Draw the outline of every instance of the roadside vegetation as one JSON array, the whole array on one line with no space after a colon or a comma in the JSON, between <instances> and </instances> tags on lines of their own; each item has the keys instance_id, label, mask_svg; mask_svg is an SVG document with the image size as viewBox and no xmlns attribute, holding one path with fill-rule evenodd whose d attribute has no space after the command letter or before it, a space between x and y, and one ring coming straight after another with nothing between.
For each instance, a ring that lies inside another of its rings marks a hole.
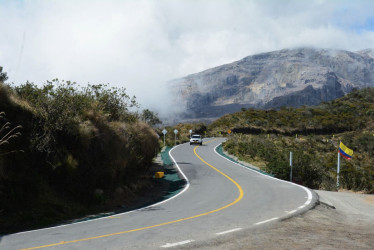
<instances>
[{"instance_id":1,"label":"roadside vegetation","mask_svg":"<svg viewBox=\"0 0 374 250\"><path fill-rule=\"evenodd\" d=\"M29 82L19 86L11 86L4 83L8 77L1 70L0 79L0 212L0 234L42 226L49 225L88 214L117 209L131 201L136 196L152 189L152 173L149 171L154 157L159 151L160 145L156 132L151 126L161 122L151 110L145 110L141 113L131 112L131 108L138 105L134 97L128 96L123 88L111 88L107 85L89 85L83 88L72 82L55 79L46 83L41 87Z\"/></svg>"},{"instance_id":2,"label":"roadside vegetation","mask_svg":"<svg viewBox=\"0 0 374 250\"><path fill-rule=\"evenodd\" d=\"M222 117L209 126L209 133L216 135L220 133L227 135L229 128L234 133L229 136L229 140L223 146L226 151L237 156L242 160L249 162L274 175L279 178L286 180L290 180L289 153L293 151L293 181L303 184L311 188L330 190L336 190L336 175L338 146L341 141L350 148L354 150L353 159L349 161L341 158L340 188L374 194L374 88L365 88L367 89L356 90L341 98L312 107L291 108L285 107L278 110L266 110L244 109L240 112Z\"/></svg>"},{"instance_id":3,"label":"roadside vegetation","mask_svg":"<svg viewBox=\"0 0 374 250\"><path fill-rule=\"evenodd\" d=\"M160 142L163 146L164 135L161 130L165 129L167 132L165 136L165 142L166 146L171 146L178 145L182 143L189 142L190 139L190 135L189 131L192 130L192 134L199 134L203 136L207 135L207 126L203 123L181 123L174 126L168 126L164 128L157 129L157 133L159 134L160 138ZM174 130L177 129L178 131L177 135L175 137Z\"/></svg>"},{"instance_id":4,"label":"roadside vegetation","mask_svg":"<svg viewBox=\"0 0 374 250\"><path fill-rule=\"evenodd\" d=\"M0 234L50 225L89 214L121 209L140 195L151 192L154 187L151 168L153 159L164 145L163 127L157 127L161 122L155 113L147 109L140 112L131 111L133 107L138 107L135 97L130 97L123 88L115 88L100 84L81 87L73 82L55 79L39 86L29 82L19 86L6 85L7 75L0 66ZM165 145L171 146L189 141L190 132L204 136L227 136L228 140L223 146L225 150L279 178L290 180L289 151L293 151L293 181L303 184L311 188L330 190L336 190L336 173L337 149L340 141L354 150L353 160L341 159L340 183L342 188L374 194L374 87L361 90L355 90L342 98L313 107L289 108L285 107L278 110L266 110L244 109L240 112L224 116L208 126L204 123L184 124L166 127ZM175 138L174 129L179 132ZM233 132L228 136L228 130Z\"/></svg>"}]
</instances>

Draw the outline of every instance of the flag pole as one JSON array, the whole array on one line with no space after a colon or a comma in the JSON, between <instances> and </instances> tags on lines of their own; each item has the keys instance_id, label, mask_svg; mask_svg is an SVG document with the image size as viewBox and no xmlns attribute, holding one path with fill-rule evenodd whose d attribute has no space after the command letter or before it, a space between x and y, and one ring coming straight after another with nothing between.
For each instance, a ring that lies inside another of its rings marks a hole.
<instances>
[{"instance_id":1,"label":"flag pole","mask_svg":"<svg viewBox=\"0 0 374 250\"><path fill-rule=\"evenodd\" d=\"M337 185L336 183L337 187L337 190L339 190L339 180L340 166L340 154L338 150L338 154L337 169Z\"/></svg>"}]
</instances>

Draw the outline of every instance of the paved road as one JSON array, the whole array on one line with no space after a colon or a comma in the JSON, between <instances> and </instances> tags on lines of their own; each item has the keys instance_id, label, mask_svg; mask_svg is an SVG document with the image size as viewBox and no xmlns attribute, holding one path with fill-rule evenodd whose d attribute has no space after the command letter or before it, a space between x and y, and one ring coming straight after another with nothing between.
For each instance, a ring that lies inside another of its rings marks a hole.
<instances>
[{"instance_id":1,"label":"paved road","mask_svg":"<svg viewBox=\"0 0 374 250\"><path fill-rule=\"evenodd\" d=\"M54 249L142 249L165 248L176 246L186 245L192 242L200 242L239 231L245 228L256 227L306 210L312 207L317 198L312 192L305 188L272 178L247 169L229 161L217 154L214 150L224 139L205 139L203 146L192 146L185 144L175 147L170 153L189 181L187 188L179 195L166 202L138 210L126 213L81 223L5 236L1 240L0 249L37 249L41 248Z\"/></svg>"}]
</instances>

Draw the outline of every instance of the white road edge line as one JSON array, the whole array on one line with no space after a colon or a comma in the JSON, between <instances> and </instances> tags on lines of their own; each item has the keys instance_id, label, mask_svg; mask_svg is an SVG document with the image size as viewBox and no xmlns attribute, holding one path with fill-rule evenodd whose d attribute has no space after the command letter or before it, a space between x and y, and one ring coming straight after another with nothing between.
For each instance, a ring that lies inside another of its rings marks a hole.
<instances>
[{"instance_id":1,"label":"white road edge line","mask_svg":"<svg viewBox=\"0 0 374 250\"><path fill-rule=\"evenodd\" d=\"M288 213L288 214L292 214L296 212L297 212L297 210L293 210L289 212Z\"/></svg>"},{"instance_id":2,"label":"white road edge line","mask_svg":"<svg viewBox=\"0 0 374 250\"><path fill-rule=\"evenodd\" d=\"M189 188L190 184L190 183L188 179L185 174L184 174L175 160L172 156L171 153L174 149L184 144L181 144L174 147L169 151L169 155L175 164L178 170L186 181L186 185L183 190L174 196L170 197L170 198L165 200L148 206L133 210L122 213L115 214L94 219L73 223L56 226L39 229L20 232L12 234L10 235L16 235L25 234L27 233L41 231L70 226L77 224L85 223L89 222L103 219L107 219L109 217L113 217L125 215L131 213L145 209L149 208L154 207L167 202L179 196L183 193Z\"/></svg>"},{"instance_id":3,"label":"white road edge line","mask_svg":"<svg viewBox=\"0 0 374 250\"><path fill-rule=\"evenodd\" d=\"M253 225L259 225L270 222L276 220L280 219L277 217L276 217L268 220L267 220L256 223Z\"/></svg>"},{"instance_id":4,"label":"white road edge line","mask_svg":"<svg viewBox=\"0 0 374 250\"><path fill-rule=\"evenodd\" d=\"M233 232L235 232L243 229L241 228L236 228L234 229L229 230L222 232L216 233L216 235L221 235Z\"/></svg>"},{"instance_id":5,"label":"white road edge line","mask_svg":"<svg viewBox=\"0 0 374 250\"><path fill-rule=\"evenodd\" d=\"M176 148L182 145L182 144L179 145L174 147L169 151L169 155L170 157L173 161L178 170L186 181L186 187L185 185L184 189L174 196L169 198L170 199L165 200L155 204L148 206L151 207L156 206L167 202L179 196L185 192L189 188L190 184L190 183L187 177L184 173L180 168L176 161L171 154L172 151Z\"/></svg>"},{"instance_id":6,"label":"white road edge line","mask_svg":"<svg viewBox=\"0 0 374 250\"><path fill-rule=\"evenodd\" d=\"M171 247L178 246L190 243L194 241L195 240L185 240L187 241L183 241L175 243L167 243L164 245L160 247L164 248L168 248Z\"/></svg>"},{"instance_id":7,"label":"white road edge line","mask_svg":"<svg viewBox=\"0 0 374 250\"><path fill-rule=\"evenodd\" d=\"M283 180L267 175L243 166L242 165L232 161L229 159L221 155L216 151L217 147L221 145L223 143L219 143L214 149L214 152L221 157L227 160L228 161L248 170L256 173L276 180L282 182L302 188L307 194L307 201L301 206L297 208L300 209L305 207L311 203L313 195L309 189L303 186L299 185L298 184Z\"/></svg>"}]
</instances>

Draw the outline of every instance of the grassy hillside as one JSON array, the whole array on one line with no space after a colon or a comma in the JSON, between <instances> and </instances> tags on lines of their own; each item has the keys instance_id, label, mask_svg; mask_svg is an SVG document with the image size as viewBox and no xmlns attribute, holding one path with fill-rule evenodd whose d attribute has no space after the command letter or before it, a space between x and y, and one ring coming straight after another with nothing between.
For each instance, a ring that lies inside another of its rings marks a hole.
<instances>
[{"instance_id":1,"label":"grassy hillside","mask_svg":"<svg viewBox=\"0 0 374 250\"><path fill-rule=\"evenodd\" d=\"M18 87L13 87L0 83L0 137L0 197L0 234L50 224L90 213L116 208L131 200L135 194L149 188L151 177L149 168L155 155L159 150L158 136L151 127L139 120L139 115L129 111L130 106L136 105L135 99L128 96L124 89L110 88L105 85L93 85L80 89L77 84L55 79L41 87L28 83Z\"/></svg>"},{"instance_id":2,"label":"grassy hillside","mask_svg":"<svg viewBox=\"0 0 374 250\"><path fill-rule=\"evenodd\" d=\"M278 110L264 110L244 109L240 112L222 117L208 127L211 134L225 133L230 128L233 133L223 147L229 152L238 156L242 159L259 166L264 170L288 181L290 170L289 163L289 152L292 151L294 155L293 163L295 180L310 187L331 190L335 190L336 180L337 149L340 141L354 150L353 160L349 161L342 159L341 170L341 187L374 194L374 88L368 88L360 90L356 90L342 98L313 107L289 108L282 108Z\"/></svg>"}]
</instances>

